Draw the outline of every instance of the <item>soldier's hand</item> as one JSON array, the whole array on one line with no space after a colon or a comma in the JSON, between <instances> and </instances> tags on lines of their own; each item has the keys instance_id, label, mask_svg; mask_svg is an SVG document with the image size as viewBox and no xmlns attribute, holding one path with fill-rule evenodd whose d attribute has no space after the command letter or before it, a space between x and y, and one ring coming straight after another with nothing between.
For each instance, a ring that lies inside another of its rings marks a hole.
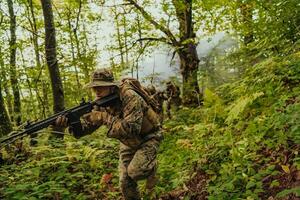
<instances>
[{"instance_id":1,"label":"soldier's hand","mask_svg":"<svg viewBox=\"0 0 300 200\"><path fill-rule=\"evenodd\" d=\"M109 116L110 116L107 112L99 111L92 111L92 112L85 115L83 117L85 120L93 125L102 125L103 123L107 123L110 118Z\"/></svg>"},{"instance_id":2,"label":"soldier's hand","mask_svg":"<svg viewBox=\"0 0 300 200\"><path fill-rule=\"evenodd\" d=\"M68 118L66 116L62 115L61 115L56 119L55 124L55 126L62 128L66 128L68 125Z\"/></svg>"}]
</instances>

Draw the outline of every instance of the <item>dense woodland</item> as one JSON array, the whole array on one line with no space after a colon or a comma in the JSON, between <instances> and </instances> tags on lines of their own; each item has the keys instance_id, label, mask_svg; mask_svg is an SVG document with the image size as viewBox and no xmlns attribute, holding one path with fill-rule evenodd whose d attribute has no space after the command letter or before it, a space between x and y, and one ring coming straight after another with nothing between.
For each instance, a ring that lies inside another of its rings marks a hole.
<instances>
[{"instance_id":1,"label":"dense woodland","mask_svg":"<svg viewBox=\"0 0 300 200\"><path fill-rule=\"evenodd\" d=\"M163 125L164 138L158 156L158 169L159 181L155 191L157 199L229 199L300 199L300 193L300 19L300 0L155 0L151 1L123 0L100 1L90 0L1 0L0 8L0 136L4 137L12 131L22 129L27 121L38 121L65 109L79 104L82 97L93 99L92 93L83 87L89 80L91 71L100 67L111 67L118 79L125 75L137 78L146 85L150 82L162 89L166 81L173 79L180 86L182 102L179 110L172 110L172 119L166 118ZM56 139L49 139L50 130L44 129L38 132L37 145L31 146L29 136L1 149L0 180L0 199L121 199L118 183L118 141L106 138L107 129L103 127L92 134L77 140L68 133ZM150 56L155 49L167 49L170 55L170 67L179 68L177 76L162 80L154 70L150 77L141 77L143 59ZM224 39L234 41L230 48L223 49L221 40L204 56L199 56L199 48L213 40L217 33L223 33ZM113 33L108 33L106 29L111 29ZM141 192L145 185L141 182Z\"/></svg>"}]
</instances>

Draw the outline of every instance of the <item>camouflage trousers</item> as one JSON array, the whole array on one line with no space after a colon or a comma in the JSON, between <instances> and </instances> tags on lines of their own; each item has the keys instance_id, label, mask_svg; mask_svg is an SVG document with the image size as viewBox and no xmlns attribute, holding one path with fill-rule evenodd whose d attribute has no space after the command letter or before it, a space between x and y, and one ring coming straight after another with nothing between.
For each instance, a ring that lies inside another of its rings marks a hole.
<instances>
[{"instance_id":1,"label":"camouflage trousers","mask_svg":"<svg viewBox=\"0 0 300 200\"><path fill-rule=\"evenodd\" d=\"M155 175L157 164L156 156L160 142L155 139L151 139L141 145L139 149L133 149L121 143L119 155L120 157L119 163L120 177L120 185L123 196L125 200L141 200L140 194L138 188L137 181L147 179L146 186L149 189L153 189L155 184Z\"/></svg>"}]
</instances>

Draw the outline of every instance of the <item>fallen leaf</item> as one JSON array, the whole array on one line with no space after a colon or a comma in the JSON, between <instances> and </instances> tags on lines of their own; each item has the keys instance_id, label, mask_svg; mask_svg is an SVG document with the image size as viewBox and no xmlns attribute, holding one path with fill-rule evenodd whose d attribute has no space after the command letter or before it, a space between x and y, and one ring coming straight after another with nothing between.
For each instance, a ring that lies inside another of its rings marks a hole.
<instances>
[{"instance_id":1,"label":"fallen leaf","mask_svg":"<svg viewBox=\"0 0 300 200\"><path fill-rule=\"evenodd\" d=\"M105 173L102 177L101 182L107 184L109 184L111 182L113 175L110 173L106 174Z\"/></svg>"},{"instance_id":2,"label":"fallen leaf","mask_svg":"<svg viewBox=\"0 0 300 200\"><path fill-rule=\"evenodd\" d=\"M288 166L286 165L281 165L282 168L285 173L290 174L290 170Z\"/></svg>"}]
</instances>

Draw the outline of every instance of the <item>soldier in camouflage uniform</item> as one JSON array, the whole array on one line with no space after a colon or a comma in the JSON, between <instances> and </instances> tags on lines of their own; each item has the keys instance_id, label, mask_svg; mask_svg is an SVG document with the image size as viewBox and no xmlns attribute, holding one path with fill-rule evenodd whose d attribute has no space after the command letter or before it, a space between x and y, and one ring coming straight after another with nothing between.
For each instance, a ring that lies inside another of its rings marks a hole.
<instances>
[{"instance_id":1,"label":"soldier in camouflage uniform","mask_svg":"<svg viewBox=\"0 0 300 200\"><path fill-rule=\"evenodd\" d=\"M103 108L95 107L93 111L85 115L80 123L81 128L73 128L77 126L69 125L69 131L77 138L91 133L104 124L109 127L107 136L111 138L117 138L120 142L119 160L120 180L120 187L125 200L137 200L141 199L138 189L137 181L147 178L146 188L151 191L154 187L156 180L155 176L157 163L156 157L162 136L160 133L160 123L155 124L149 115L150 109L145 100L136 92L125 85L115 81L111 70L107 69L97 69L92 75L92 80L87 86L93 90L96 95L96 100L113 93L118 93L120 97L118 101L112 103L107 107ZM56 120L56 126L67 127L67 120L63 115Z\"/></svg>"},{"instance_id":2,"label":"soldier in camouflage uniform","mask_svg":"<svg viewBox=\"0 0 300 200\"><path fill-rule=\"evenodd\" d=\"M147 90L151 96L153 98L157 101L159 105L159 109L161 112L159 113L161 118L161 122L163 122L164 117L163 106L164 101L168 100L168 98L164 92L159 90L155 90L157 89L152 85L151 85L147 87Z\"/></svg>"},{"instance_id":3,"label":"soldier in camouflage uniform","mask_svg":"<svg viewBox=\"0 0 300 200\"><path fill-rule=\"evenodd\" d=\"M181 106L182 101L180 97L180 88L172 82L170 81L169 80L166 84L166 88L167 104L167 114L170 119L171 117L171 106L173 105L176 111L177 109L178 111L180 104Z\"/></svg>"}]
</instances>

